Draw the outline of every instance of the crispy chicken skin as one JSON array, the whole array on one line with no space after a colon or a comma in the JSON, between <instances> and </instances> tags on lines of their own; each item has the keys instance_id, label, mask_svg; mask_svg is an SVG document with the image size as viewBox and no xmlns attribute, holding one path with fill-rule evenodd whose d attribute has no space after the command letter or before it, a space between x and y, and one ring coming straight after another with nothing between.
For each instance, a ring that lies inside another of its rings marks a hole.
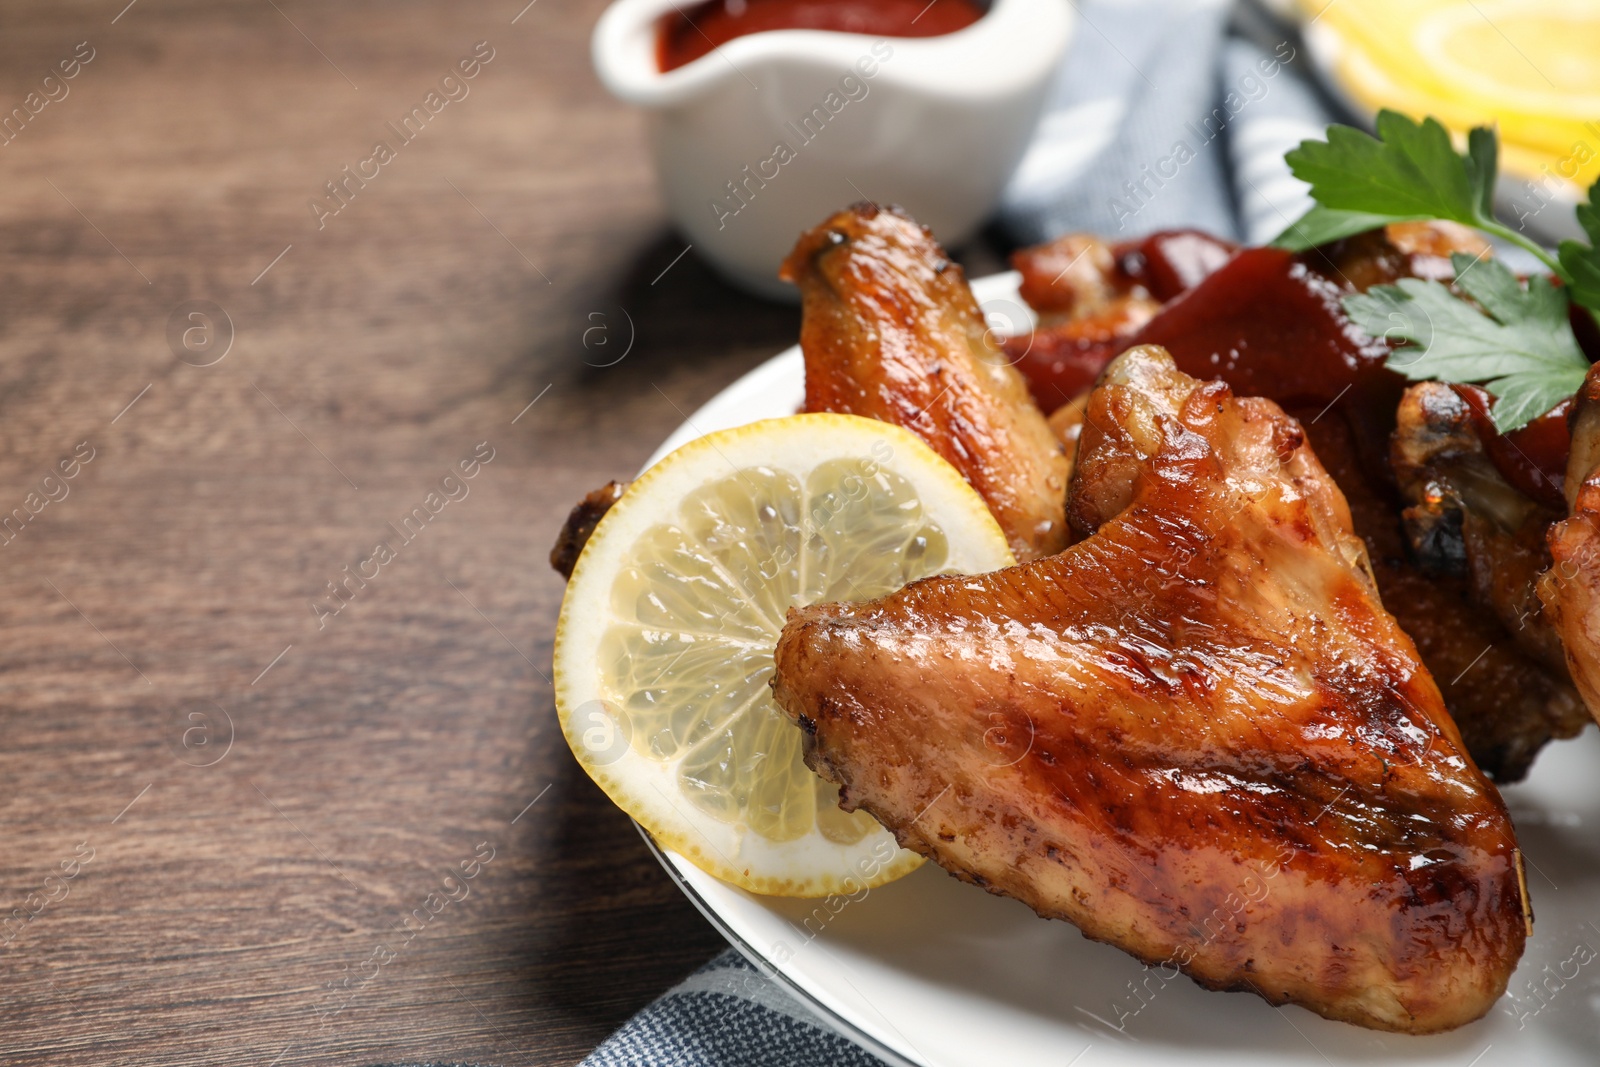
<instances>
[{"instance_id":1,"label":"crispy chicken skin","mask_svg":"<svg viewBox=\"0 0 1600 1067\"><path fill-rule=\"evenodd\" d=\"M1600 363L1592 366L1579 393L1572 423L1572 446L1564 487L1571 515L1549 528L1548 545L1553 563L1539 581L1538 592L1546 613L1561 638L1568 669L1591 714L1600 722Z\"/></svg>"},{"instance_id":2,"label":"crispy chicken skin","mask_svg":"<svg viewBox=\"0 0 1600 1067\"><path fill-rule=\"evenodd\" d=\"M1063 448L1030 398L1023 380L1001 352L959 266L950 261L929 232L896 209L863 203L841 212L801 237L780 275L798 285L803 301L801 340L805 363L806 411L856 414L899 425L917 434L960 471L986 501L1019 559L1033 559L1060 551L1068 543L1064 507L1068 467Z\"/></svg>"},{"instance_id":3,"label":"crispy chicken skin","mask_svg":"<svg viewBox=\"0 0 1600 1067\"><path fill-rule=\"evenodd\" d=\"M1161 305L1138 280L1118 270L1116 247L1090 234L1072 233L1040 246L1021 250L1012 256L1012 265L1020 273L1019 294L1039 315L1042 328L1095 319L1100 320L1108 337L1115 332L1130 333L1159 310Z\"/></svg>"},{"instance_id":4,"label":"crispy chicken skin","mask_svg":"<svg viewBox=\"0 0 1600 1067\"><path fill-rule=\"evenodd\" d=\"M1450 256L1458 251L1477 256L1492 254L1492 246L1474 231L1460 224L1437 220L1389 224L1333 243L1312 259L1363 293L1377 284L1391 284L1401 278L1414 277L1450 283L1456 277Z\"/></svg>"},{"instance_id":5,"label":"crispy chicken skin","mask_svg":"<svg viewBox=\"0 0 1600 1067\"><path fill-rule=\"evenodd\" d=\"M549 558L552 568L569 580L583 549L601 519L620 498L627 487L627 483L613 480L587 494L571 511L550 552Z\"/></svg>"},{"instance_id":6,"label":"crispy chicken skin","mask_svg":"<svg viewBox=\"0 0 1600 1067\"><path fill-rule=\"evenodd\" d=\"M1469 405L1450 384L1424 381L1408 388L1400 401L1391 448L1391 462L1404 502L1403 521L1415 557L1426 571L1469 574L1476 602L1492 610L1522 651L1558 672L1565 671L1559 639L1545 617L1535 590L1535 581L1550 565L1544 530L1561 516L1515 489L1497 471L1479 437Z\"/></svg>"},{"instance_id":7,"label":"crispy chicken skin","mask_svg":"<svg viewBox=\"0 0 1600 1067\"><path fill-rule=\"evenodd\" d=\"M1246 990L1370 1028L1416 1033L1444 1031L1484 1015L1502 993L1523 948L1529 921L1513 830L1500 797L1469 758L1412 643L1380 605L1342 495L1277 405L1183 376L1160 348L1134 348L1111 364L1089 403L1074 482L1073 517L1093 534L1062 554L982 576L931 577L876 601L794 609L776 647L775 696L805 732L808 764L839 786L846 809L866 808L901 840L964 880L1021 901L1151 963L1181 969L1207 988Z\"/></svg>"},{"instance_id":8,"label":"crispy chicken skin","mask_svg":"<svg viewBox=\"0 0 1600 1067\"><path fill-rule=\"evenodd\" d=\"M1468 574L1420 567L1408 544L1393 486L1364 465L1355 427L1337 411L1324 413L1321 406L1296 411L1319 460L1341 490L1351 511L1355 531L1364 539L1383 603L1411 639L1436 682L1474 762L1497 782L1522 780L1541 748L1553 738L1573 736L1588 722L1588 713L1562 667L1550 668L1521 651L1494 612L1479 606Z\"/></svg>"}]
</instances>

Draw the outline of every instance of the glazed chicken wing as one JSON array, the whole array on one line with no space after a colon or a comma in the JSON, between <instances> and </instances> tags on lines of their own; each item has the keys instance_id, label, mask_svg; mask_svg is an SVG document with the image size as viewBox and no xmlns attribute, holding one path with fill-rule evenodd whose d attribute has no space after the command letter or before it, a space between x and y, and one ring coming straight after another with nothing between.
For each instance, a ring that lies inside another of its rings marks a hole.
<instances>
[{"instance_id":1,"label":"glazed chicken wing","mask_svg":"<svg viewBox=\"0 0 1600 1067\"><path fill-rule=\"evenodd\" d=\"M965 880L1019 900L1152 963L1180 968L1208 988L1245 990L1367 1027L1415 1033L1443 1031L1484 1015L1503 991L1523 948L1529 920L1514 833L1499 795L1470 759L1413 644L1382 606L1342 495L1306 445L1299 425L1272 403L1182 375L1161 348L1134 348L1112 363L1089 401L1073 484L1072 517L1092 534L1062 554L986 575L931 577L876 601L792 610L777 647L776 698L805 731L808 764L841 787L844 806L869 810L902 841Z\"/></svg>"},{"instance_id":2,"label":"glazed chicken wing","mask_svg":"<svg viewBox=\"0 0 1600 1067\"><path fill-rule=\"evenodd\" d=\"M1569 671L1591 714L1600 722L1600 363L1592 366L1580 391L1572 427L1572 442L1565 489L1571 515L1551 528L1547 538L1553 566L1539 579L1538 592L1546 613L1561 639Z\"/></svg>"},{"instance_id":3,"label":"glazed chicken wing","mask_svg":"<svg viewBox=\"0 0 1600 1067\"><path fill-rule=\"evenodd\" d=\"M1454 463L1444 463L1439 449L1418 449L1435 431L1415 431L1408 413L1406 429L1391 439L1396 450L1406 450L1404 481L1424 507L1437 494L1441 513L1437 520L1422 520L1414 511L1402 522L1403 498L1397 498L1390 471L1373 471L1362 459L1359 422L1319 407L1296 411L1319 460L1341 490L1351 511L1355 532L1364 539L1383 604L1414 644L1437 685L1475 763L1498 783L1523 779L1542 747L1553 738L1572 736L1589 720L1587 712L1563 665L1551 667L1525 652L1494 611L1484 607L1465 568L1465 545L1459 545L1460 557L1452 565L1423 567L1418 558L1445 558L1455 551L1440 544L1466 525L1446 519L1442 504L1451 494L1440 485L1429 486L1428 472L1456 480ZM1423 540L1421 556L1408 545L1407 526ZM1416 461L1431 452L1433 458L1420 465Z\"/></svg>"},{"instance_id":4,"label":"glazed chicken wing","mask_svg":"<svg viewBox=\"0 0 1600 1067\"><path fill-rule=\"evenodd\" d=\"M899 425L919 435L961 472L986 501L1019 559L1033 559L1060 551L1067 543L1064 506L1068 467L1063 448L1030 398L1023 380L999 349L962 272L924 228L894 209L858 203L803 236L784 265L781 276L798 284L803 300L801 344L805 357L806 410L855 414Z\"/></svg>"},{"instance_id":5,"label":"glazed chicken wing","mask_svg":"<svg viewBox=\"0 0 1600 1067\"><path fill-rule=\"evenodd\" d=\"M1511 486L1537 502L1538 469L1528 459L1552 452L1523 437L1534 425L1510 438L1482 434L1495 464L1454 465L1466 453L1439 439L1430 417L1411 419L1400 446L1418 455L1408 487L1419 499L1402 500L1391 464L1391 442L1405 379L1385 366L1391 349L1353 325L1340 302L1351 290L1408 277L1453 277L1449 252L1488 250L1460 227L1431 223L1392 225L1301 256L1270 248L1245 248L1164 307L1133 340L1167 347L1181 370L1202 377L1220 377L1242 393L1269 397L1300 418L1314 449L1351 507L1356 532L1365 540L1381 596L1432 672L1476 763L1498 781L1520 780L1545 742L1578 730L1587 716L1561 662L1550 662L1529 597L1528 568L1541 554L1542 533L1531 523L1516 528L1514 537L1482 538L1503 525L1473 525L1475 560L1469 575L1463 554L1460 574L1420 565L1407 543L1400 510L1443 491L1432 474L1447 475L1477 505L1485 495L1461 476L1527 469L1528 478L1514 477ZM1437 512L1443 521L1463 516L1453 505ZM1025 359L1018 367L1031 374L1035 368Z\"/></svg>"},{"instance_id":6,"label":"glazed chicken wing","mask_svg":"<svg viewBox=\"0 0 1600 1067\"><path fill-rule=\"evenodd\" d=\"M1559 672L1564 670L1560 641L1545 616L1535 590L1536 578L1550 566L1544 531L1561 515L1511 486L1497 470L1479 436L1472 409L1458 388L1438 381L1410 385L1400 401L1390 460L1404 501L1403 521L1415 558L1428 572L1465 574L1470 578L1476 601L1492 611L1523 652Z\"/></svg>"},{"instance_id":7,"label":"glazed chicken wing","mask_svg":"<svg viewBox=\"0 0 1600 1067\"><path fill-rule=\"evenodd\" d=\"M627 487L626 483L613 480L587 494L571 511L549 555L550 566L568 580L585 545L603 517L620 498Z\"/></svg>"}]
</instances>

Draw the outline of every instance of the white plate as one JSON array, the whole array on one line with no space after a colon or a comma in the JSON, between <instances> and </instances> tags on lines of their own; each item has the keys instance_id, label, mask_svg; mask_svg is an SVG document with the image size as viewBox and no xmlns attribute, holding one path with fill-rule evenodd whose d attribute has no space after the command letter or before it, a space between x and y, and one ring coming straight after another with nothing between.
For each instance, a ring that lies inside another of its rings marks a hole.
<instances>
[{"instance_id":1,"label":"white plate","mask_svg":"<svg viewBox=\"0 0 1600 1067\"><path fill-rule=\"evenodd\" d=\"M915 1067L1203 1067L1325 1067L1329 1064L1592 1067L1600 1060L1600 736L1593 727L1577 740L1549 745L1525 783L1504 789L1528 863L1537 927L1508 993L1487 1018L1450 1034L1423 1038L1377 1033L1323 1019L1295 1006L1276 1010L1251 994L1206 992L1182 976L1168 983L1119 950L1086 940L1068 923L1040 919L1024 906L959 883L933 864L831 912L823 902L760 897L721 883L676 854L657 851L671 876L707 917L753 964L787 984L831 1024L893 1064ZM797 411L803 398L803 363L793 347L743 377L696 412L650 461L700 434ZM1013 330L1026 318L1016 297L1015 273L977 280L973 286L996 328Z\"/></svg>"}]
</instances>

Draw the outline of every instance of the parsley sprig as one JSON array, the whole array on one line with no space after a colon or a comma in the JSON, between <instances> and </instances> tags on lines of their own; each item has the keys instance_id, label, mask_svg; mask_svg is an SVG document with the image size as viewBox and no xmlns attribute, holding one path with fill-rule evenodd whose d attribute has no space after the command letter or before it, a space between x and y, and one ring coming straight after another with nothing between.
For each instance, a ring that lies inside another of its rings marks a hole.
<instances>
[{"instance_id":1,"label":"parsley sprig","mask_svg":"<svg viewBox=\"0 0 1600 1067\"><path fill-rule=\"evenodd\" d=\"M1491 417L1503 432L1526 424L1574 394L1582 384L1589 365L1572 333L1566 296L1544 276L1531 277L1525 289L1512 272L1498 261L1457 253L1452 256L1457 286L1482 307L1481 312L1439 283L1411 278L1346 297L1343 306L1354 321L1371 335L1409 343L1393 351L1387 365L1410 379L1483 383L1497 398Z\"/></svg>"},{"instance_id":2,"label":"parsley sprig","mask_svg":"<svg viewBox=\"0 0 1600 1067\"><path fill-rule=\"evenodd\" d=\"M1562 242L1559 248L1559 263L1562 269L1561 275L1576 302L1592 311L1600 308L1600 209L1596 206L1600 198L1600 180L1590 188L1587 202L1577 207L1575 215L1591 243L1587 246L1578 241L1569 239Z\"/></svg>"},{"instance_id":3,"label":"parsley sprig","mask_svg":"<svg viewBox=\"0 0 1600 1067\"><path fill-rule=\"evenodd\" d=\"M1347 126L1330 125L1325 141L1306 140L1285 156L1294 174L1309 184L1315 206L1272 243L1297 252L1394 222L1443 220L1459 223L1528 250L1563 283L1558 289L1545 277L1536 277L1525 287L1500 263L1454 256L1457 288L1479 306L1475 307L1438 282L1409 279L1343 299L1351 318L1372 335L1408 342L1391 354L1389 365L1413 380L1483 383L1497 398L1492 417L1502 433L1518 429L1577 390L1589 365L1572 332L1568 314L1569 299L1600 316L1600 181L1576 214L1589 242L1563 240L1556 255L1499 221L1492 212L1499 148L1494 130L1483 126L1470 131L1465 154L1457 154L1444 127L1431 117L1419 123L1388 109L1377 115L1377 138Z\"/></svg>"}]
</instances>

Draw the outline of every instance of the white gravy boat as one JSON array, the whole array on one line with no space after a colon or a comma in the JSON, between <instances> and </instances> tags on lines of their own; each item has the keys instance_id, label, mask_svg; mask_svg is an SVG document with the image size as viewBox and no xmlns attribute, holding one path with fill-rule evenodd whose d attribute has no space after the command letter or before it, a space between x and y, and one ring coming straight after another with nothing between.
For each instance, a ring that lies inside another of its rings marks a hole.
<instances>
[{"instance_id":1,"label":"white gravy boat","mask_svg":"<svg viewBox=\"0 0 1600 1067\"><path fill-rule=\"evenodd\" d=\"M615 96L644 108L661 187L670 215L695 249L732 281L767 296L794 299L794 290L776 278L779 265L800 233L850 203L864 199L901 204L948 245L965 240L992 210L1034 131L1051 78L1072 34L1073 12L1066 0L994 0L986 16L956 33L926 38L889 38L810 30L783 30L744 35L671 72L661 73L657 60L658 19L681 6L672 0L618 0L605 11L593 34L593 59L601 80Z\"/></svg>"}]
</instances>

